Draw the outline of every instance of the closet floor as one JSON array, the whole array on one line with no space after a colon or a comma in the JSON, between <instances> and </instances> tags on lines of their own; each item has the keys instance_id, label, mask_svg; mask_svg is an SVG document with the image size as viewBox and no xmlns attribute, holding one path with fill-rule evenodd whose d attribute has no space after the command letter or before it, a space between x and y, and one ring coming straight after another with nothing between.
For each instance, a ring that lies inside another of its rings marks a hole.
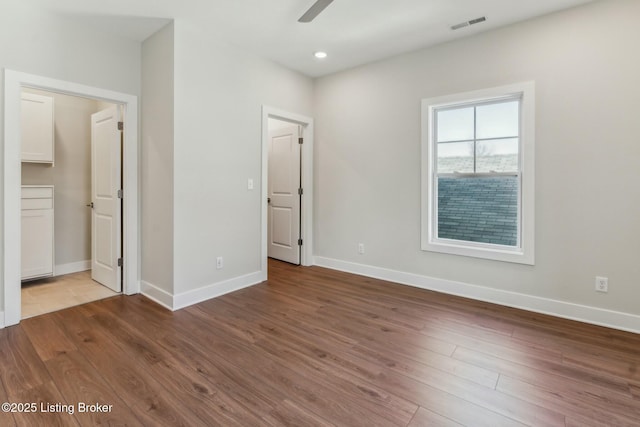
<instances>
[{"instance_id":1,"label":"closet floor","mask_svg":"<svg viewBox=\"0 0 640 427\"><path fill-rule=\"evenodd\" d=\"M21 306L22 312L22 319L28 318L97 300L120 294L96 282L91 279L91 270L56 277L41 279L23 283L21 292L22 298Z\"/></svg>"}]
</instances>

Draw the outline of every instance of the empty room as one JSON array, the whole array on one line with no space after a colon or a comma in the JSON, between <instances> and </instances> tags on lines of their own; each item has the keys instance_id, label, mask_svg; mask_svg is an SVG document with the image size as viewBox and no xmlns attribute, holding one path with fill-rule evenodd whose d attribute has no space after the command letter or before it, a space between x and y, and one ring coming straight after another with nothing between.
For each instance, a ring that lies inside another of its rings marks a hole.
<instances>
[{"instance_id":1,"label":"empty room","mask_svg":"<svg viewBox=\"0 0 640 427\"><path fill-rule=\"evenodd\" d=\"M0 137L2 154L0 316L0 426L94 426L640 426L640 112L639 1L635 0L273 0L144 0L103 3L80 0L5 0L0 7ZM26 298L40 280L57 292L78 274L103 292L82 301L45 292L37 306L63 299L64 304L37 312ZM64 131L65 107L84 114L73 150ZM36 123L24 96L55 104ZM56 157L43 158L31 147L44 147Z\"/></svg>"}]
</instances>

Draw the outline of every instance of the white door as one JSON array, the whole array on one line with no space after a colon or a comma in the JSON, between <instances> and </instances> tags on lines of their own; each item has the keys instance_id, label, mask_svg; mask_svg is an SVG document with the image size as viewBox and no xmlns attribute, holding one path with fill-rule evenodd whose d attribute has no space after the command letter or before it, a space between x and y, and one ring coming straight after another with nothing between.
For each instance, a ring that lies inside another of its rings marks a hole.
<instances>
[{"instance_id":1,"label":"white door","mask_svg":"<svg viewBox=\"0 0 640 427\"><path fill-rule=\"evenodd\" d=\"M112 107L92 115L91 160L92 172L92 230L91 237L92 255L92 279L117 292L121 292L121 277L118 259L121 255L121 200L118 196L118 192L121 188L121 132L118 128L119 116L117 107Z\"/></svg>"},{"instance_id":2,"label":"white door","mask_svg":"<svg viewBox=\"0 0 640 427\"><path fill-rule=\"evenodd\" d=\"M300 196L298 191L301 186L300 173L300 159L299 128L298 125L271 131L269 136L268 181L268 256L277 259L296 264L300 264L300 247L298 241L300 237Z\"/></svg>"}]
</instances>

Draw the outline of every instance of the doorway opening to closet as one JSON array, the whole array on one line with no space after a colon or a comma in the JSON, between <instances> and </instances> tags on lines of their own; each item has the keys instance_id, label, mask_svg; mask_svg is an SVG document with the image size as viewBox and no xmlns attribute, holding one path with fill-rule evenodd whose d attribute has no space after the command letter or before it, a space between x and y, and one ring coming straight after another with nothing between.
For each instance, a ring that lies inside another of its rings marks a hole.
<instances>
[{"instance_id":1,"label":"doorway opening to closet","mask_svg":"<svg viewBox=\"0 0 640 427\"><path fill-rule=\"evenodd\" d=\"M121 292L128 295L139 293L139 261L140 257L139 238L139 209L138 188L139 184L138 101L135 95L4 69L4 167L2 227L4 235L2 253L4 270L2 277L4 316L0 316L1 327L18 324L22 317L23 240L22 210L50 209L52 219L40 223L43 229L51 223L51 234L56 238L55 208L70 195L58 192L54 184L31 181L33 186L23 194L22 179L23 150L22 143L22 105L23 89L27 88L91 100L103 108L92 114L93 151L103 160L92 165L92 171L99 171L103 179L93 186L90 200L82 200L82 210L88 210L93 221L91 233L100 237L91 241L91 270L95 271L96 263L112 267L109 273ZM37 269L30 271L29 278L56 276L63 272L86 267L88 259L55 258L54 240L48 253L53 255L49 274ZM53 145L52 158L39 158L41 162L53 163L56 169L61 156ZM115 181L121 183L118 191L108 190ZM27 148L26 152L39 153L38 149ZM48 252L36 244L36 251ZM62 215L60 220L72 221ZM55 117L55 112L43 114ZM107 243L96 246L95 241ZM44 127L34 126L38 132ZM119 254L116 259L111 256L115 253ZM53 134L56 138L55 123ZM43 155L48 150L40 150ZM42 259L47 258L40 253Z\"/></svg>"},{"instance_id":2,"label":"doorway opening to closet","mask_svg":"<svg viewBox=\"0 0 640 427\"><path fill-rule=\"evenodd\" d=\"M121 292L121 270L118 266L122 251L121 206L119 193L122 188L122 105L90 98L70 95L38 89L23 87L21 93L21 313L22 319L117 295Z\"/></svg>"}]
</instances>

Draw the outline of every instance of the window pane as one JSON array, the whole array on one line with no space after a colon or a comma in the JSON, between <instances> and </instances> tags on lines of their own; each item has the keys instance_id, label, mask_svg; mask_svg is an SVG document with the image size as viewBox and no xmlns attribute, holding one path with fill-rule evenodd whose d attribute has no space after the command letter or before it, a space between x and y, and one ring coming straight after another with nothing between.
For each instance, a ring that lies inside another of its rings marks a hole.
<instances>
[{"instance_id":1,"label":"window pane","mask_svg":"<svg viewBox=\"0 0 640 427\"><path fill-rule=\"evenodd\" d=\"M438 177L438 238L512 246L516 246L518 239L518 177L486 177L460 178Z\"/></svg>"},{"instance_id":2,"label":"window pane","mask_svg":"<svg viewBox=\"0 0 640 427\"><path fill-rule=\"evenodd\" d=\"M476 124L477 128L476 138L481 139L498 138L519 136L519 100L478 106L476 113Z\"/></svg>"},{"instance_id":3,"label":"window pane","mask_svg":"<svg viewBox=\"0 0 640 427\"><path fill-rule=\"evenodd\" d=\"M473 172L473 142L469 141L470 142L450 143L439 143L437 146L437 157L438 155L437 170L438 173L468 172Z\"/></svg>"},{"instance_id":4,"label":"window pane","mask_svg":"<svg viewBox=\"0 0 640 427\"><path fill-rule=\"evenodd\" d=\"M512 139L506 139L483 141L478 141L476 148L476 172L516 172L519 170L518 159L519 146L517 137Z\"/></svg>"},{"instance_id":5,"label":"window pane","mask_svg":"<svg viewBox=\"0 0 640 427\"><path fill-rule=\"evenodd\" d=\"M472 106L466 108L462 108L446 110L441 110L436 112L437 126L437 142L449 141L474 140L474 110Z\"/></svg>"}]
</instances>

